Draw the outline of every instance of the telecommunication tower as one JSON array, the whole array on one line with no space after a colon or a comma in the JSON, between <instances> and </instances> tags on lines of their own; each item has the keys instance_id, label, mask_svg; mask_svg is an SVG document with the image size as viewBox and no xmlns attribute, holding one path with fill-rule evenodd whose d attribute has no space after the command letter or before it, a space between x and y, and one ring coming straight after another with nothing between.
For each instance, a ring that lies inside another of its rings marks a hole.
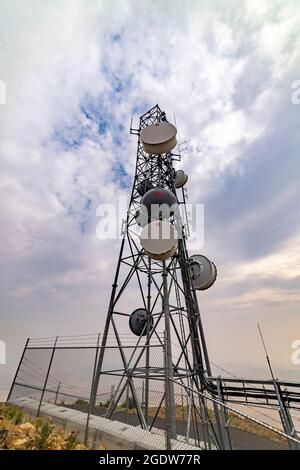
<instances>
[{"instance_id":1,"label":"telecommunication tower","mask_svg":"<svg viewBox=\"0 0 300 470\"><path fill-rule=\"evenodd\" d=\"M156 105L140 117L138 128L130 128L131 133L137 137L137 150L135 174L127 215L123 222L121 243L100 350L95 369L90 404L90 413L94 413L101 385L114 381L113 392L106 406L105 417L113 419L114 412L124 400L130 400L130 406L135 408L141 428L148 430L154 428L162 412L164 416L168 448L178 434L177 417L178 397L176 391L177 383L188 392L186 439L192 429L193 438L208 448L231 449L230 437L226 429L227 413L218 404L227 402L272 407L279 412L284 431L291 437L290 448L300 448L296 442L297 436L289 410L300 406L299 384L281 382L273 377L269 380L249 380L234 378L213 377L212 373L198 304L197 291L209 289L216 280L217 272L215 264L202 254L190 256L187 249L187 242L189 231L186 213L186 185L188 177L183 170L176 167L181 158L180 151L175 152L177 128L168 121L165 113ZM110 343L112 336L118 347L118 355L111 355ZM209 407L204 396L213 397L214 405ZM160 396L158 404L154 397L156 392ZM121 333L127 328L126 341ZM194 391L200 392L196 401Z\"/></svg>"},{"instance_id":2,"label":"telecommunication tower","mask_svg":"<svg viewBox=\"0 0 300 470\"><path fill-rule=\"evenodd\" d=\"M160 407L166 406L166 424L171 438L176 438L176 401L174 397L174 383L178 381L192 389L203 390L203 374L211 374L196 292L210 287L216 279L216 266L203 255L189 257L186 245L188 227L181 217L180 207L185 205L185 187L188 177L183 170L174 170L181 154L172 152L177 143L175 126L168 122L166 115L157 105L141 116L138 129L131 129L131 133L137 135L137 155L134 181L126 219L123 225L123 235L103 336L94 382L91 411L93 412L99 383L108 376L117 378L113 396L107 408L106 417L110 418L126 392L130 394L142 428L147 429L155 426L155 417L150 417L152 383L160 384L162 395ZM194 403L191 395L190 412L191 426L193 416L199 413L206 424L207 442L210 443L210 419L204 402ZM119 348L121 367L109 366L109 350L108 337L114 334ZM124 320L127 316L131 347L121 342L119 332L124 329ZM138 391L143 383L143 397ZM127 300L132 294L134 288L134 299Z\"/></svg>"}]
</instances>

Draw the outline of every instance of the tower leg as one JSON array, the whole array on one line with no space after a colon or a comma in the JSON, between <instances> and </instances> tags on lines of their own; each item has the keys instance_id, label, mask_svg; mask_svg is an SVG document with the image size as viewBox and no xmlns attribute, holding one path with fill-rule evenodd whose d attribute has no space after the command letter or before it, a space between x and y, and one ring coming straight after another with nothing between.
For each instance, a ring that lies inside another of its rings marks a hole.
<instances>
[{"instance_id":1,"label":"tower leg","mask_svg":"<svg viewBox=\"0 0 300 470\"><path fill-rule=\"evenodd\" d=\"M96 403L97 391L98 389L101 372L107 339L113 308L119 274L120 269L121 259L123 252L125 241L125 236L123 236L121 244L119 256L118 263L111 294L109 306L108 313L106 320L100 352L98 362L91 392L90 403L90 410L91 414L94 414Z\"/></svg>"},{"instance_id":2,"label":"tower leg","mask_svg":"<svg viewBox=\"0 0 300 470\"><path fill-rule=\"evenodd\" d=\"M144 414L147 427L149 424L149 376L150 354L150 341L149 337L150 331L150 323L151 301L151 286L152 282L151 275L151 260L149 257L148 266L148 282L147 289L148 287L147 298L147 344L145 364L146 368L145 375L145 386L144 409Z\"/></svg>"},{"instance_id":3,"label":"tower leg","mask_svg":"<svg viewBox=\"0 0 300 470\"><path fill-rule=\"evenodd\" d=\"M165 321L164 343L165 353L165 387L166 395L165 399L166 405L166 426L167 444L167 448L171 448L171 439L176 439L176 420L175 405L174 390L173 375L172 352L171 345L170 322L169 299L166 264L163 260L163 309Z\"/></svg>"}]
</instances>

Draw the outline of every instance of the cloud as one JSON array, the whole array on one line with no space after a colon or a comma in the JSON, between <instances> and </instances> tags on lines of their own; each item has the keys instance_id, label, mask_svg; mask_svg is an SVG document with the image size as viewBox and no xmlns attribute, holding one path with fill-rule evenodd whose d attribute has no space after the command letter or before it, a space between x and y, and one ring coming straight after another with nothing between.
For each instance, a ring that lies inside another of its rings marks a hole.
<instances>
[{"instance_id":1,"label":"cloud","mask_svg":"<svg viewBox=\"0 0 300 470\"><path fill-rule=\"evenodd\" d=\"M281 300L293 310L299 300L296 287L291 290L287 283L298 278L296 228L299 216L298 161L299 136L298 127L299 108L291 103L291 82L298 78L299 48L299 6L292 2L248 2L244 4L217 2L176 1L146 2L115 1L111 2L72 0L22 3L10 0L1 2L0 77L6 84L6 104L1 107L1 143L0 204L2 227L0 238L2 271L1 275L2 327L12 358L11 373L21 348L15 346L27 335L44 335L45 326L49 334L80 332L88 325L91 332L103 326L119 242L96 240L96 209L99 203L117 202L117 196L128 194L135 167L135 139L128 133L131 116L137 117L158 102L172 121L174 109L180 140L187 140L187 151L183 153L181 166L189 175L189 202L205 202L205 253L217 262L219 270L218 282L202 301L208 310L213 306L229 310L231 305L250 321L249 306L259 310L262 317L274 300ZM209 323L208 337L220 334L221 322ZM224 347L215 347L212 354L222 357ZM226 345L228 360L234 357L234 349ZM237 321L228 314L228 326ZM128 304L135 298L132 291Z\"/></svg>"}]
</instances>

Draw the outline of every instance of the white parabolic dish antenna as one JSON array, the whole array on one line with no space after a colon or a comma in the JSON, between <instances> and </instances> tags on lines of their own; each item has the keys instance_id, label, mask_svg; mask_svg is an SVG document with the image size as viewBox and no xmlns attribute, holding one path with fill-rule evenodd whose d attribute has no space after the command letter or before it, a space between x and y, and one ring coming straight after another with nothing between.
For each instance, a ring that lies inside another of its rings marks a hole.
<instances>
[{"instance_id":1,"label":"white parabolic dish antenna","mask_svg":"<svg viewBox=\"0 0 300 470\"><path fill-rule=\"evenodd\" d=\"M177 130L175 126L167 122L164 121L153 124L142 129L140 136L142 141L144 150L149 154L161 154L169 152L176 146L177 142L176 138Z\"/></svg>"},{"instance_id":2,"label":"white parabolic dish antenna","mask_svg":"<svg viewBox=\"0 0 300 470\"><path fill-rule=\"evenodd\" d=\"M168 222L164 221L157 220L145 226L141 234L140 239L141 244L147 255L151 258L157 260L165 260L172 256L176 252L177 246L177 234L175 229L173 225Z\"/></svg>"},{"instance_id":3,"label":"white parabolic dish antenna","mask_svg":"<svg viewBox=\"0 0 300 470\"><path fill-rule=\"evenodd\" d=\"M193 287L198 290L205 290L212 286L216 279L217 275L217 270L215 264L203 255L195 255L189 258L190 263L190 267L191 279Z\"/></svg>"},{"instance_id":4,"label":"white parabolic dish antenna","mask_svg":"<svg viewBox=\"0 0 300 470\"><path fill-rule=\"evenodd\" d=\"M186 183L188 179L188 175L182 170L178 170L175 175L174 182L174 186L177 190L178 189L184 186Z\"/></svg>"}]
</instances>

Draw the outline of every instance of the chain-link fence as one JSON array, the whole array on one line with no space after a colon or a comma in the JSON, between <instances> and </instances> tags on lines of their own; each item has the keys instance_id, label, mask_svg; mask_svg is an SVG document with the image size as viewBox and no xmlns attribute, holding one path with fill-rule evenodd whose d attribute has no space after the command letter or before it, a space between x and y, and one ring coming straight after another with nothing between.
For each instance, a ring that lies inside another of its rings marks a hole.
<instances>
[{"instance_id":1,"label":"chain-link fence","mask_svg":"<svg viewBox=\"0 0 300 470\"><path fill-rule=\"evenodd\" d=\"M114 336L107 339L106 348L110 348L110 373L103 378L97 391L94 407L91 398L98 357L101 350L101 335L74 336L28 340L26 345L9 394L8 403L21 407L31 415L48 417L56 424L66 430L76 432L79 439L92 448L117 449L151 449L156 450L169 448L181 450L202 449L298 449L300 444L296 437L289 436L282 431L278 410L272 409L272 425L262 421L266 414L261 408L256 408L257 416L253 413L254 407L241 409L235 408L219 401L196 388L191 380L178 378L167 385L163 378L164 367L163 362L164 353L161 341L151 351L154 370L150 369L145 372L144 367L135 369L135 376L130 378L130 371L125 375L117 366L113 369L112 364L117 363L116 357L119 347ZM128 359L132 356L134 348L131 343L130 338L125 335L120 338ZM168 413L169 409L166 405L166 388L172 391L174 399L172 417ZM161 370L162 374L156 374Z\"/></svg>"}]
</instances>

